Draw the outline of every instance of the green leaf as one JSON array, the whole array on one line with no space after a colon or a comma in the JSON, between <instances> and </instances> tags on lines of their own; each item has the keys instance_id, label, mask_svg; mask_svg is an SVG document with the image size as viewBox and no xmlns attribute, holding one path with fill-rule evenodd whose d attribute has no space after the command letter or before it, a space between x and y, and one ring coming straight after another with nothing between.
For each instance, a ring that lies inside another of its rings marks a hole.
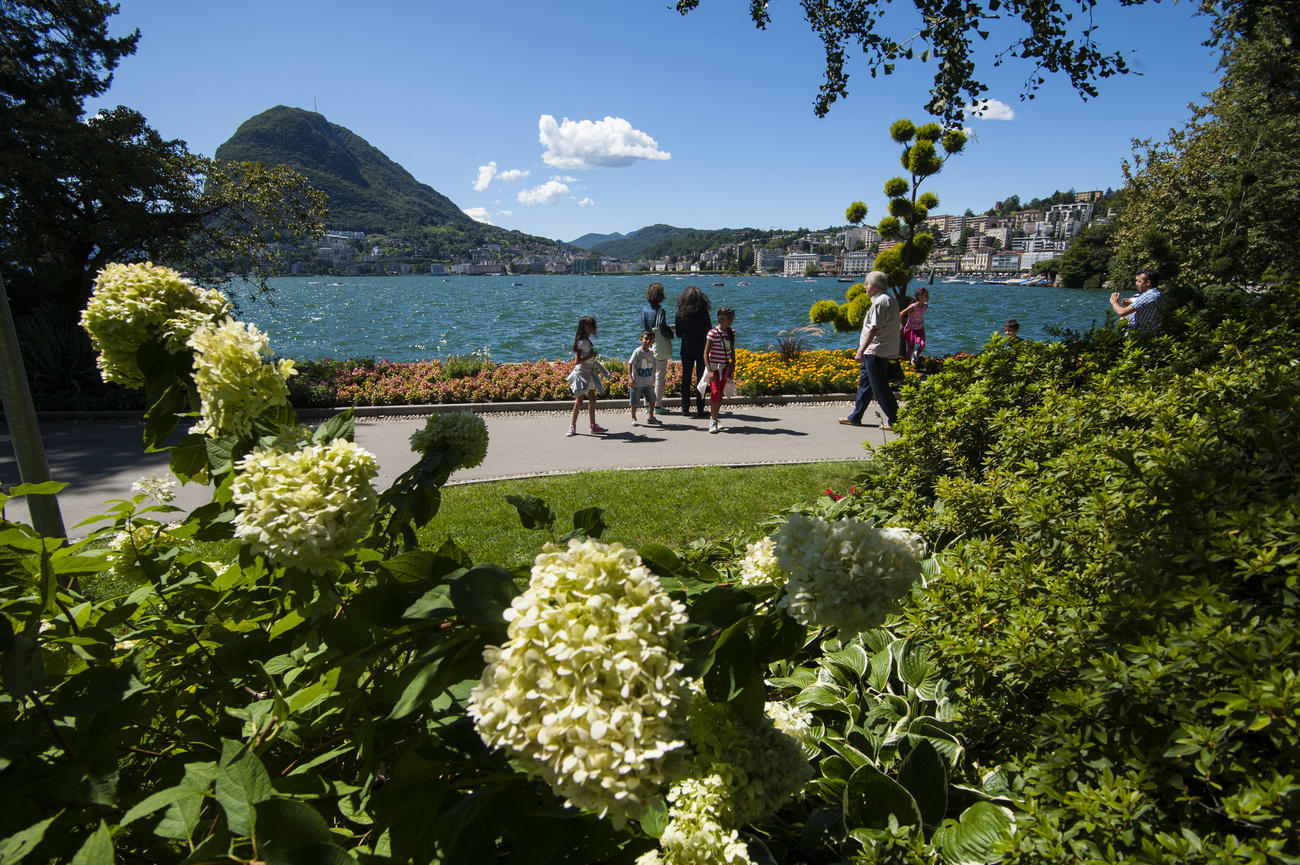
<instances>
[{"instance_id":1,"label":"green leaf","mask_svg":"<svg viewBox=\"0 0 1300 865\"><path fill-rule=\"evenodd\" d=\"M60 492L69 484L55 481L46 481L38 483L23 483L10 488L8 492L10 497L17 497L29 495L52 495Z\"/></svg>"},{"instance_id":2,"label":"green leaf","mask_svg":"<svg viewBox=\"0 0 1300 865\"><path fill-rule=\"evenodd\" d=\"M603 517L604 511L597 506L580 510L573 514L573 524L574 528L572 536L577 537L600 538L607 527Z\"/></svg>"},{"instance_id":3,"label":"green leaf","mask_svg":"<svg viewBox=\"0 0 1300 865\"><path fill-rule=\"evenodd\" d=\"M256 807L256 837L261 858L269 865L341 865L356 862L335 844L325 821L317 811L304 801L277 797L258 803Z\"/></svg>"},{"instance_id":4,"label":"green leaf","mask_svg":"<svg viewBox=\"0 0 1300 865\"><path fill-rule=\"evenodd\" d=\"M852 828L884 829L888 827L890 815L894 817L900 825L921 825L923 821L918 807L912 795L900 784L870 765L864 765L855 769L847 784L843 798L843 807L847 827Z\"/></svg>"},{"instance_id":5,"label":"green leaf","mask_svg":"<svg viewBox=\"0 0 1300 865\"><path fill-rule=\"evenodd\" d=\"M681 561L674 551L660 544L649 543L637 548L637 551L645 565L653 572L660 576L672 576L681 566Z\"/></svg>"},{"instance_id":6,"label":"green leaf","mask_svg":"<svg viewBox=\"0 0 1300 865\"><path fill-rule=\"evenodd\" d=\"M458 614L469 623L498 630L505 630L503 612L520 592L510 572L499 566L489 564L475 566L459 578L451 582L450 596Z\"/></svg>"},{"instance_id":7,"label":"green leaf","mask_svg":"<svg viewBox=\"0 0 1300 865\"><path fill-rule=\"evenodd\" d=\"M922 646L906 641L903 645L898 657L899 674L905 683L916 689L917 693L922 699L933 700L937 698L937 686L940 680L937 667L931 660L928 653Z\"/></svg>"},{"instance_id":8,"label":"green leaf","mask_svg":"<svg viewBox=\"0 0 1300 865\"><path fill-rule=\"evenodd\" d=\"M961 814L958 820L946 820L934 832L932 842L947 865L984 865L997 859L996 846L1013 834L1015 823L1013 814L1009 809L987 802L977 802Z\"/></svg>"},{"instance_id":9,"label":"green leaf","mask_svg":"<svg viewBox=\"0 0 1300 865\"><path fill-rule=\"evenodd\" d=\"M169 459L170 469L182 483L188 482L202 475L208 468L208 454L205 437L197 434L190 434L172 447Z\"/></svg>"},{"instance_id":10,"label":"green leaf","mask_svg":"<svg viewBox=\"0 0 1300 865\"><path fill-rule=\"evenodd\" d=\"M661 837L669 822L667 806L664 800L660 797L650 803L640 820L641 827L647 836L657 839Z\"/></svg>"},{"instance_id":11,"label":"green leaf","mask_svg":"<svg viewBox=\"0 0 1300 865\"><path fill-rule=\"evenodd\" d=\"M926 826L935 826L944 818L947 808L948 776L945 762L930 742L923 739L913 747L899 768L898 781L913 796Z\"/></svg>"},{"instance_id":12,"label":"green leaf","mask_svg":"<svg viewBox=\"0 0 1300 865\"><path fill-rule=\"evenodd\" d=\"M72 859L70 865L114 865L114 853L112 841L105 823L101 820L96 830L84 843Z\"/></svg>"},{"instance_id":13,"label":"green leaf","mask_svg":"<svg viewBox=\"0 0 1300 865\"><path fill-rule=\"evenodd\" d=\"M204 437L204 443L208 461L214 476L219 477L233 471L235 461L239 446L239 440L231 435L216 438Z\"/></svg>"},{"instance_id":14,"label":"green leaf","mask_svg":"<svg viewBox=\"0 0 1300 865\"><path fill-rule=\"evenodd\" d=\"M316 428L312 436L312 443L327 443L338 438L353 442L355 433L354 408L349 408L328 420Z\"/></svg>"},{"instance_id":15,"label":"green leaf","mask_svg":"<svg viewBox=\"0 0 1300 865\"><path fill-rule=\"evenodd\" d=\"M57 818L58 814L26 828L12 835L0 840L0 862L7 863L18 863L40 843L47 828Z\"/></svg>"},{"instance_id":16,"label":"green leaf","mask_svg":"<svg viewBox=\"0 0 1300 865\"><path fill-rule=\"evenodd\" d=\"M883 691L887 689L893 662L893 655L889 647L885 647L871 656L869 673L867 677L868 684L877 691Z\"/></svg>"},{"instance_id":17,"label":"green leaf","mask_svg":"<svg viewBox=\"0 0 1300 865\"><path fill-rule=\"evenodd\" d=\"M244 744L223 738L222 742L223 750L215 790L215 797L227 815L227 822L232 832L237 835L249 836L253 834L255 814L254 806L270 798L273 790L269 776L259 758Z\"/></svg>"},{"instance_id":18,"label":"green leaf","mask_svg":"<svg viewBox=\"0 0 1300 865\"><path fill-rule=\"evenodd\" d=\"M451 587L445 584L440 584L428 590L402 613L402 618L415 620L431 618L441 614L451 614L455 608L450 596Z\"/></svg>"},{"instance_id":19,"label":"green leaf","mask_svg":"<svg viewBox=\"0 0 1300 865\"><path fill-rule=\"evenodd\" d=\"M512 494L507 496L506 500L515 507L519 514L523 527L527 529L545 528L549 530L553 527L556 517L553 511L544 501L537 497L529 495L521 496Z\"/></svg>"},{"instance_id":20,"label":"green leaf","mask_svg":"<svg viewBox=\"0 0 1300 865\"><path fill-rule=\"evenodd\" d=\"M860 645L850 644L840 651L827 653L825 659L853 673L856 677L860 678L864 676L869 666L870 661L867 653Z\"/></svg>"}]
</instances>

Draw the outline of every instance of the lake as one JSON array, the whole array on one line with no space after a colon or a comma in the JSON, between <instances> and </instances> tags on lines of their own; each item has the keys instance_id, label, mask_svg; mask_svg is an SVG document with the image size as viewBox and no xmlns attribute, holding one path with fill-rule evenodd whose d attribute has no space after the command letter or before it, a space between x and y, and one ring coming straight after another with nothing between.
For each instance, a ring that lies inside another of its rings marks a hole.
<instances>
[{"instance_id":1,"label":"lake","mask_svg":"<svg viewBox=\"0 0 1300 865\"><path fill-rule=\"evenodd\" d=\"M638 343L646 285L656 280L665 284L670 324L674 299L686 285L698 284L716 306L734 306L738 347L759 351L772 347L783 330L808 324L807 311L820 298L842 302L848 285L829 278L598 275L594 276L526 276L290 277L271 279L275 307L261 301L243 301L240 316L269 334L276 355L301 360L360 357L412 362L486 350L496 362L569 358L578 317L590 314L598 318L597 346L602 355L627 357ZM1010 318L1019 319L1023 338L1048 339L1047 326L1084 330L1102 323L1109 308L1107 292L1019 286L946 284L936 277L927 316L927 353L935 355L978 350ZM854 348L856 334L828 332L807 342L811 348Z\"/></svg>"}]
</instances>

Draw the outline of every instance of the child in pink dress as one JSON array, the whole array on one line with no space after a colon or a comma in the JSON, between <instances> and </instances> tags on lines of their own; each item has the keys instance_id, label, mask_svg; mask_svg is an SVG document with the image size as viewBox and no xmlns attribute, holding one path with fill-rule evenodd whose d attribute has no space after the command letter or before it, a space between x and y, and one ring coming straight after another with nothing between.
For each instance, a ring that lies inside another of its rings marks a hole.
<instances>
[{"instance_id":1,"label":"child in pink dress","mask_svg":"<svg viewBox=\"0 0 1300 865\"><path fill-rule=\"evenodd\" d=\"M925 331L924 320L928 307L929 293L927 288L921 287L916 290L916 300L901 312L903 351L905 356L915 364L925 345Z\"/></svg>"}]
</instances>

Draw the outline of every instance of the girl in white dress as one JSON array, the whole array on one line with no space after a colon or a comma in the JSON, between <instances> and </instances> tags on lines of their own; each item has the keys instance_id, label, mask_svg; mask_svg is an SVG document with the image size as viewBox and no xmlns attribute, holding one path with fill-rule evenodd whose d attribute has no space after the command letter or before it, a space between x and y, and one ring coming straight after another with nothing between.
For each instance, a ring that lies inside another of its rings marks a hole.
<instances>
[{"instance_id":1,"label":"girl in white dress","mask_svg":"<svg viewBox=\"0 0 1300 865\"><path fill-rule=\"evenodd\" d=\"M604 392L603 379L609 374L598 361L596 351L591 340L597 329L596 319L592 316L584 316L579 319L573 347L577 364L568 378L575 400L572 411L571 424L565 436L576 436L576 426L579 413L584 397L588 403L591 434L603 434L609 430L596 423L596 412L597 391Z\"/></svg>"}]
</instances>

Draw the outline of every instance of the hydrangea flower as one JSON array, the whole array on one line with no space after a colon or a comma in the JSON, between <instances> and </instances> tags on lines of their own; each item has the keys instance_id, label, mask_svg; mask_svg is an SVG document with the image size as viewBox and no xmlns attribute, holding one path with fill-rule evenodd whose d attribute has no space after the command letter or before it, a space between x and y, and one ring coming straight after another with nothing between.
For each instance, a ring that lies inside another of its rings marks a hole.
<instances>
[{"instance_id":1,"label":"hydrangea flower","mask_svg":"<svg viewBox=\"0 0 1300 865\"><path fill-rule=\"evenodd\" d=\"M374 455L346 439L335 439L330 442L287 451L275 447L255 450L240 460L232 487L233 502L240 508L235 519L235 535L275 563L322 574L368 533L379 499L371 482L378 471Z\"/></svg>"},{"instance_id":2,"label":"hydrangea flower","mask_svg":"<svg viewBox=\"0 0 1300 865\"><path fill-rule=\"evenodd\" d=\"M640 814L669 779L683 742L686 690L676 655L686 618L684 606L672 600L634 552L621 545L574 539L564 548L548 543L535 560L529 585L505 613L508 640L501 646L485 649L486 667L470 698L469 712L482 739L490 746L512 750L525 770L543 778L572 805L611 816L617 823Z\"/></svg>"},{"instance_id":3,"label":"hydrangea flower","mask_svg":"<svg viewBox=\"0 0 1300 865\"><path fill-rule=\"evenodd\" d=\"M668 794L669 806L669 821L660 839L660 849L643 854L637 861L637 865L751 865L747 847L736 830L725 828L718 804L725 802L726 782L716 775L683 779L672 787Z\"/></svg>"},{"instance_id":4,"label":"hydrangea flower","mask_svg":"<svg viewBox=\"0 0 1300 865\"><path fill-rule=\"evenodd\" d=\"M471 468L481 464L486 455L488 446L488 433L486 425L482 418L470 412L436 413L429 418L424 428L414 433L410 439L411 450L423 454L433 451L454 451L460 455L459 467Z\"/></svg>"},{"instance_id":5,"label":"hydrangea flower","mask_svg":"<svg viewBox=\"0 0 1300 865\"><path fill-rule=\"evenodd\" d=\"M834 627L847 636L880 625L920 578L924 543L919 535L901 528L878 528L867 523L852 520L830 521L794 514L775 535L777 564L791 575L779 604L799 623L812 627Z\"/></svg>"},{"instance_id":6,"label":"hydrangea flower","mask_svg":"<svg viewBox=\"0 0 1300 865\"><path fill-rule=\"evenodd\" d=\"M811 713L788 702L765 702L765 713L776 729L806 748L813 746L815 737L812 727L813 717Z\"/></svg>"},{"instance_id":7,"label":"hydrangea flower","mask_svg":"<svg viewBox=\"0 0 1300 865\"><path fill-rule=\"evenodd\" d=\"M92 296L81 316L81 324L87 331L98 354L97 363L104 381L118 383L128 387L142 387L144 380L136 356L138 349L150 339L161 339L169 352L178 353L183 350L193 331L201 324L215 320L225 314L229 304L220 292L196 287L174 270L147 262L134 264L109 264L97 275Z\"/></svg>"},{"instance_id":8,"label":"hydrangea flower","mask_svg":"<svg viewBox=\"0 0 1300 865\"><path fill-rule=\"evenodd\" d=\"M782 586L787 580L787 576L780 568L775 557L775 546L772 538L766 537L759 541L747 545L745 557L741 561L739 580L740 585L757 586Z\"/></svg>"},{"instance_id":9,"label":"hydrangea flower","mask_svg":"<svg viewBox=\"0 0 1300 865\"><path fill-rule=\"evenodd\" d=\"M133 493L145 496L146 499L152 498L161 504L171 503L175 499L176 491L176 479L157 476L141 477L132 483L131 488Z\"/></svg>"},{"instance_id":10,"label":"hydrangea flower","mask_svg":"<svg viewBox=\"0 0 1300 865\"><path fill-rule=\"evenodd\" d=\"M287 403L288 395L287 379L295 374L293 362L283 358L273 365L264 363L263 357L270 357L269 338L253 325L226 318L220 322L205 324L193 332L187 344L194 349L194 379L201 401L201 420L191 428L191 432L217 437L228 434L245 436L251 433L254 419L269 408Z\"/></svg>"},{"instance_id":11,"label":"hydrangea flower","mask_svg":"<svg viewBox=\"0 0 1300 865\"><path fill-rule=\"evenodd\" d=\"M157 547L171 547L178 543L178 539L163 529L160 525L141 521L118 533L109 541L107 558L110 564L109 573L117 578L133 582L142 582L148 579L144 570L139 564L140 558L152 555Z\"/></svg>"}]
</instances>

